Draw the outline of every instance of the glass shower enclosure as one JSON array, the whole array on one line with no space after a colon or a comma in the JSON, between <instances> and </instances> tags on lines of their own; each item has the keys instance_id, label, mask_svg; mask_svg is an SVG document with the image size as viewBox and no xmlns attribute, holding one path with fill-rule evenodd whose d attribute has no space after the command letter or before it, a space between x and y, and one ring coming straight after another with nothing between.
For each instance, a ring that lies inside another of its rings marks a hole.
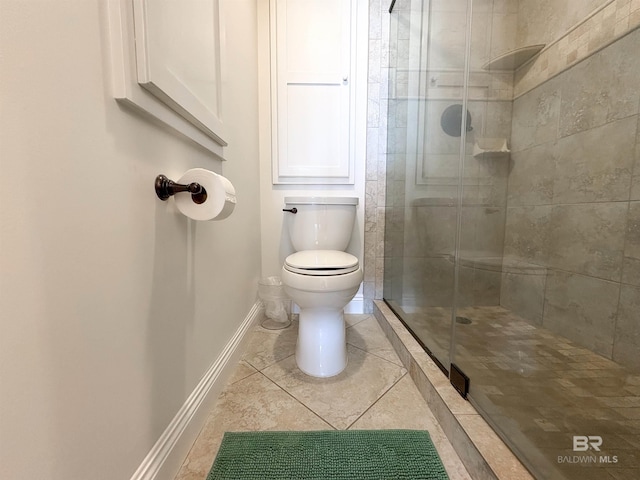
<instances>
[{"instance_id":1,"label":"glass shower enclosure","mask_svg":"<svg viewBox=\"0 0 640 480\"><path fill-rule=\"evenodd\" d=\"M640 121L640 4L615 0L597 0L542 2L531 0L409 0L396 3L390 15L389 87L386 170L384 299L415 337L537 479L640 479Z\"/></svg>"}]
</instances>

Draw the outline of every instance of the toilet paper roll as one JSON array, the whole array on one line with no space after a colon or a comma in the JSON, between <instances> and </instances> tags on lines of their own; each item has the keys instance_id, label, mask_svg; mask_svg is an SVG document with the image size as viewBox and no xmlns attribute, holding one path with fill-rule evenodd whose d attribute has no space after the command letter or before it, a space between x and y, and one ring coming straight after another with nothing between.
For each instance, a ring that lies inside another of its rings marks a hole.
<instances>
[{"instance_id":1,"label":"toilet paper roll","mask_svg":"<svg viewBox=\"0 0 640 480\"><path fill-rule=\"evenodd\" d=\"M201 168L196 168L188 170L176 183L187 184L195 182L203 186L207 194L207 198L202 204L198 204L193 201L190 193L184 192L175 194L175 199L177 207L181 213L190 218L196 220L221 220L227 218L234 210L236 203L236 198L235 189L228 179L214 172Z\"/></svg>"}]
</instances>

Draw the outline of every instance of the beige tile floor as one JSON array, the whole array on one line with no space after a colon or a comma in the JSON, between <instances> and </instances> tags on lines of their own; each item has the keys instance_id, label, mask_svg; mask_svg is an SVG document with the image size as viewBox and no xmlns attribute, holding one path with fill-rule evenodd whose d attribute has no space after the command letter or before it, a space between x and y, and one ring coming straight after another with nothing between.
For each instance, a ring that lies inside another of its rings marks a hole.
<instances>
[{"instance_id":1,"label":"beige tile floor","mask_svg":"<svg viewBox=\"0 0 640 480\"><path fill-rule=\"evenodd\" d=\"M347 368L340 375L326 379L313 378L302 373L296 366L294 355L297 332L297 320L285 330L267 330L257 326L252 333L246 351L217 402L175 480L203 480L210 469L225 431L363 429L427 429L452 480L470 480L471 478L424 400L416 388L373 315L346 315L349 362Z\"/></svg>"}]
</instances>

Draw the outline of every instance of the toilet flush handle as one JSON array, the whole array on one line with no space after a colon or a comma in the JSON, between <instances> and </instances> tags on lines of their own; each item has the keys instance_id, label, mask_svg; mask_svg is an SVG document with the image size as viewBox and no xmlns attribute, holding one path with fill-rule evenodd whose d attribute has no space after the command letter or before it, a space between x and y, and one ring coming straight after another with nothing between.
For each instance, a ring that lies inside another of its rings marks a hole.
<instances>
[{"instance_id":1,"label":"toilet flush handle","mask_svg":"<svg viewBox=\"0 0 640 480\"><path fill-rule=\"evenodd\" d=\"M283 209L283 211L290 212L294 214L296 214L298 210L296 209L298 208L294 207L290 209Z\"/></svg>"}]
</instances>

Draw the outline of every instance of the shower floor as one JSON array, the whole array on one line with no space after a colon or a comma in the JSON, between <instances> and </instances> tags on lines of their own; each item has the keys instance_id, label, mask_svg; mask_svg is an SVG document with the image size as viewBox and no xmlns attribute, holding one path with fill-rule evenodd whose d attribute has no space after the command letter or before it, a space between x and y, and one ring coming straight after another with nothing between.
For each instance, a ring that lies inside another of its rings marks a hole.
<instances>
[{"instance_id":1,"label":"shower floor","mask_svg":"<svg viewBox=\"0 0 640 480\"><path fill-rule=\"evenodd\" d=\"M622 480L640 479L640 374L630 372L617 364L543 328L531 325L502 307L496 306L459 308L456 313L462 319L456 323L456 363L470 379L469 400L539 479ZM436 307L403 309L392 301L388 303L444 366L449 367L448 355L451 335L451 308ZM574 437L601 437L586 440L598 447L599 452L578 438L574 451Z\"/></svg>"}]
</instances>

